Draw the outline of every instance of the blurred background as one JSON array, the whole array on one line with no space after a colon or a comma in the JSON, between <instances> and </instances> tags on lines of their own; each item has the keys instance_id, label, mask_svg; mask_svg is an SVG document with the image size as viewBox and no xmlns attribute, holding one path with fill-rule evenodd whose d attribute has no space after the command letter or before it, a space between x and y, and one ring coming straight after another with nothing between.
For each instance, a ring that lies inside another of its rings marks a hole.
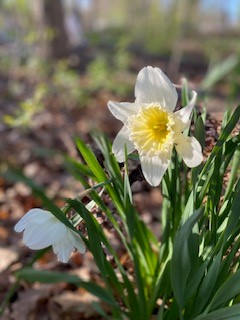
<instances>
[{"instance_id":1,"label":"blurred background","mask_svg":"<svg viewBox=\"0 0 240 320\"><path fill-rule=\"evenodd\" d=\"M81 190L81 185L66 171L63 154L76 158L80 157L73 141L75 136L79 136L87 142L92 143L89 134L94 129L103 130L112 141L122 124L112 117L107 108L108 101L134 101L134 86L137 74L142 67L149 65L160 67L174 83L181 87L181 78L187 77L189 88L198 91L197 109L207 109L206 140L205 156L215 143L224 110L236 106L240 95L240 0L114 0L0 0L0 172L10 167L18 168L26 175L45 188L48 196L54 199L59 207L64 206L64 197L75 197ZM12 283L11 273L16 267L13 262L20 261L23 265L33 253L21 244L21 235L17 235L13 230L14 225L30 208L42 206L40 200L34 197L29 189L21 182L11 182L0 174L0 274L0 302ZM145 221L159 230L159 208L161 204L161 195L159 189L151 189L143 182L134 188L134 200ZM12 308L5 310L13 319L28 318L29 309L25 302L32 294L24 288L22 299L16 296ZM53 267L54 258L50 254L39 262L42 266ZM82 266L83 261L79 257L70 261L72 267ZM86 257L86 269L89 269L89 257ZM18 312L23 304L25 309Z\"/></svg>"},{"instance_id":2,"label":"blurred background","mask_svg":"<svg viewBox=\"0 0 240 320\"><path fill-rule=\"evenodd\" d=\"M224 109L236 106L240 90L240 0L137 0L133 1L81 0L0 0L0 132L1 136L0 169L4 170L10 166L20 168L26 174L45 187L52 197L71 196L78 188L63 168L58 152L63 152L74 157L78 157L73 137L78 134L88 142L90 131L96 128L105 132L112 139L122 125L111 116L107 109L108 100L123 101L133 101L136 75L141 68L147 65L159 66L175 84L181 85L181 77L187 77L189 84L189 88L198 91L198 108L206 108L214 121L220 121ZM5 179L0 178L0 219L6 219L10 216L14 219L21 217L28 209L39 204L31 195L30 191L21 184L9 184Z\"/></svg>"}]
</instances>

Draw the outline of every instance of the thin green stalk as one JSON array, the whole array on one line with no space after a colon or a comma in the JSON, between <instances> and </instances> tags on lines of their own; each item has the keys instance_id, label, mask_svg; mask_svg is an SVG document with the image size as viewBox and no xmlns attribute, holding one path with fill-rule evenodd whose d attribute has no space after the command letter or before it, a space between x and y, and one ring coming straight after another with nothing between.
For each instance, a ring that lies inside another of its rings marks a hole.
<instances>
[{"instance_id":1,"label":"thin green stalk","mask_svg":"<svg viewBox=\"0 0 240 320\"><path fill-rule=\"evenodd\" d=\"M20 281L18 279L12 286L8 289L7 293L4 298L2 302L1 301L0 310L0 318L3 314L5 309L9 303L13 296L14 296L20 285Z\"/></svg>"},{"instance_id":2,"label":"thin green stalk","mask_svg":"<svg viewBox=\"0 0 240 320\"><path fill-rule=\"evenodd\" d=\"M233 187L237 177L240 173L240 143L239 145L235 152L232 163L231 173L230 178L228 182L227 188L225 194L224 201L230 197Z\"/></svg>"},{"instance_id":3,"label":"thin green stalk","mask_svg":"<svg viewBox=\"0 0 240 320\"><path fill-rule=\"evenodd\" d=\"M148 310L148 315L150 318L151 313L155 306L157 298L158 298L160 288L162 284L163 278L164 273L169 262L171 257L171 253L169 253L169 255L167 259L159 266L158 271L158 275L156 279L152 295L151 296L147 306Z\"/></svg>"}]
</instances>

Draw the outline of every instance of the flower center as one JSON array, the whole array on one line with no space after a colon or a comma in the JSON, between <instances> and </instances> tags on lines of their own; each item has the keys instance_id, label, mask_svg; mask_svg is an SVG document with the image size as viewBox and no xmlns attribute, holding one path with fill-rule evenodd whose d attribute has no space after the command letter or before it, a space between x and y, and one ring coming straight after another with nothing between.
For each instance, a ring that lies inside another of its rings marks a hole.
<instances>
[{"instance_id":1,"label":"flower center","mask_svg":"<svg viewBox=\"0 0 240 320\"><path fill-rule=\"evenodd\" d=\"M141 155L145 155L152 156L161 154L165 154L172 151L173 143L173 134L174 136L173 125L175 124L174 117L173 113L168 112L161 108L160 104L151 104L144 107L139 111L137 115L131 116L128 121L129 128L130 132L130 140L134 143L135 147Z\"/></svg>"}]
</instances>

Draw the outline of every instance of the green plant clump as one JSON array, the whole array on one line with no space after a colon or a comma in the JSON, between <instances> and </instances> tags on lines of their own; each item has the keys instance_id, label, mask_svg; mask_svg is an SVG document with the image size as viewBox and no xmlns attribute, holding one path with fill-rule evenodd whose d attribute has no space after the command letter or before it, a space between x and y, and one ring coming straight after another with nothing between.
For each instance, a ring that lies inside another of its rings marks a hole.
<instances>
[{"instance_id":1,"label":"green plant clump","mask_svg":"<svg viewBox=\"0 0 240 320\"><path fill-rule=\"evenodd\" d=\"M163 202L161 216L161 233L156 237L148 225L144 223L134 204L129 179L128 158L126 154L124 168L120 167L112 151L111 143L101 134L94 134L93 137L104 158L102 167L91 148L80 139L76 139L76 145L84 160L83 163L69 157L65 157L66 165L73 176L82 183L92 202L104 216L114 230L131 262L132 272L122 265L119 254L105 230L91 211L91 207L85 206L80 197L68 199L63 209L57 208L40 187L20 173L13 170L5 173L5 177L14 181L19 180L28 184L50 212L63 223L81 236L88 250L92 253L102 280L101 284L91 281L85 281L77 276L67 274L34 269L31 263L14 273L16 281L14 289L21 281L52 283L65 281L87 290L99 298L100 302L93 305L104 319L119 319L145 320L150 319L179 320L216 320L225 319L232 320L240 318L240 268L238 251L240 247L240 222L239 218L240 202L240 184L239 175L240 153L240 136L231 134L240 119L240 106L233 112L225 113L219 138L205 162L189 171L176 152L173 152L171 162L162 181ZM194 115L195 127L193 134L204 147L205 140L205 124L206 114ZM183 106L188 102L187 85L183 85ZM84 221L86 228L84 235L74 227ZM70 212L75 213L69 221L65 215ZM106 312L101 302L105 302L109 306ZM9 295L2 303L2 309L9 299ZM33 260L32 264L45 250L42 250ZM107 204L102 196L102 192L108 197ZM105 188L98 193L99 188Z\"/></svg>"}]
</instances>

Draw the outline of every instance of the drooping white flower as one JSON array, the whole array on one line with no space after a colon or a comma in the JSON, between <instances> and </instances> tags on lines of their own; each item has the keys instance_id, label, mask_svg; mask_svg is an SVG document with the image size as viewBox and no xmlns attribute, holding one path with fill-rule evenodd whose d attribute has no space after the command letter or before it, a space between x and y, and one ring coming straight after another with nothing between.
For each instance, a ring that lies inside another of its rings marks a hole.
<instances>
[{"instance_id":1,"label":"drooping white flower","mask_svg":"<svg viewBox=\"0 0 240 320\"><path fill-rule=\"evenodd\" d=\"M14 229L17 232L23 232L23 243L31 249L38 250L52 246L54 252L57 256L60 262L67 263L69 259L71 254L75 248L81 253L85 253L85 246L83 241L80 236L75 232L69 228L48 211L37 208L35 208L28 211L20 220L15 226Z\"/></svg>"},{"instance_id":2,"label":"drooping white flower","mask_svg":"<svg viewBox=\"0 0 240 320\"><path fill-rule=\"evenodd\" d=\"M201 144L193 137L185 136L183 133L185 129L189 128L190 124L189 120L198 94L192 90L192 99L188 105L175 113L173 111L176 106L178 96L175 88L168 78L159 68L154 68L149 66L142 69L138 74L135 86L135 95L136 99L134 103L109 101L108 105L109 109L116 118L122 121L124 125L116 137L113 143L113 151L118 162L123 162L125 157L125 144L129 155L135 150L138 151L145 179L153 186L157 186L160 182L170 162L172 152L174 147L188 167L194 167L199 165L203 160Z\"/></svg>"}]
</instances>

